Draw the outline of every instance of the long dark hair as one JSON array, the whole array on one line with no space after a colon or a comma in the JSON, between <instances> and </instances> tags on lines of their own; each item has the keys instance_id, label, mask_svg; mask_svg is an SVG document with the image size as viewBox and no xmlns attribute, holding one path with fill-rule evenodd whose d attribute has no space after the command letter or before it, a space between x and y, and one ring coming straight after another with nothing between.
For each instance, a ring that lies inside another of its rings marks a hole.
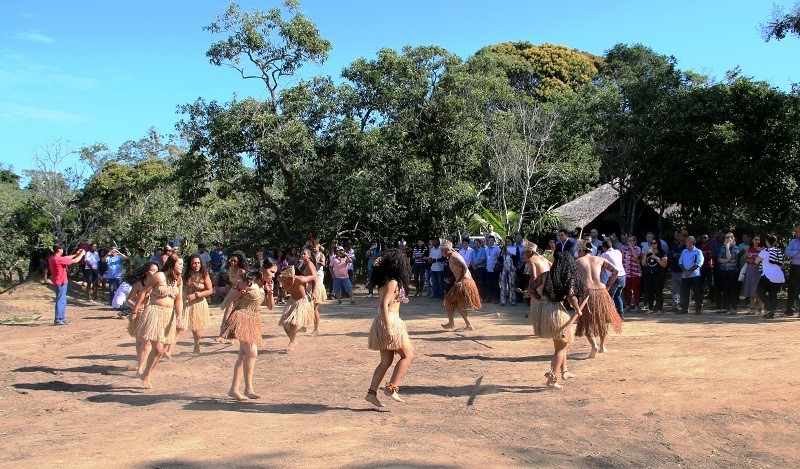
<instances>
[{"instance_id":1,"label":"long dark hair","mask_svg":"<svg viewBox=\"0 0 800 469\"><path fill-rule=\"evenodd\" d=\"M180 276L174 277L173 270L174 264L181 258L176 254L170 254L164 264L160 271L165 273L165 277L174 281L180 280Z\"/></svg>"},{"instance_id":2,"label":"long dark hair","mask_svg":"<svg viewBox=\"0 0 800 469\"><path fill-rule=\"evenodd\" d=\"M246 256L244 252L240 250L232 252L231 257L235 257L237 260L237 267L245 270L246 272L248 269L248 265ZM230 268L230 261L228 264L228 268Z\"/></svg>"},{"instance_id":3,"label":"long dark hair","mask_svg":"<svg viewBox=\"0 0 800 469\"><path fill-rule=\"evenodd\" d=\"M191 264L193 259L197 258L200 262L200 269L198 273L202 279L207 275L207 269L199 255L195 254L192 254L185 259L185 263L183 275L183 280L188 281L192 274L194 274L191 268Z\"/></svg>"},{"instance_id":4,"label":"long dark hair","mask_svg":"<svg viewBox=\"0 0 800 469\"><path fill-rule=\"evenodd\" d=\"M147 277L147 272L149 271L150 267L154 265L158 266L157 262L149 261L142 266L138 269L127 274L124 280L127 283L132 286L138 281L144 282Z\"/></svg>"},{"instance_id":5,"label":"long dark hair","mask_svg":"<svg viewBox=\"0 0 800 469\"><path fill-rule=\"evenodd\" d=\"M552 301L564 301L570 294L576 297L579 301L586 297L588 293L585 281L582 275L578 271L577 264L571 252L561 252L555 254L553 264L544 283L543 291L543 295L548 297Z\"/></svg>"},{"instance_id":6,"label":"long dark hair","mask_svg":"<svg viewBox=\"0 0 800 469\"><path fill-rule=\"evenodd\" d=\"M402 288L408 290L411 279L411 268L408 258L398 248L390 248L382 252L380 256L375 262L370 280L372 284L380 288L391 280L396 280Z\"/></svg>"}]
</instances>

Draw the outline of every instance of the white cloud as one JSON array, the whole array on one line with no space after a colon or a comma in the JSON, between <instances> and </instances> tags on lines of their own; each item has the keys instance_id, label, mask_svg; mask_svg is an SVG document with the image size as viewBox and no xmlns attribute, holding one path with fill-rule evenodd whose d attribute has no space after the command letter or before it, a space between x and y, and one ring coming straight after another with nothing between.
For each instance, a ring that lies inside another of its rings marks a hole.
<instances>
[{"instance_id":1,"label":"white cloud","mask_svg":"<svg viewBox=\"0 0 800 469\"><path fill-rule=\"evenodd\" d=\"M88 121L90 117L83 115L57 109L40 108L13 104L0 104L0 122L15 122L28 120L55 123L79 123Z\"/></svg>"},{"instance_id":2,"label":"white cloud","mask_svg":"<svg viewBox=\"0 0 800 469\"><path fill-rule=\"evenodd\" d=\"M16 34L16 39L37 42L45 44L50 44L55 43L55 39L45 35L39 33L29 32L21 32Z\"/></svg>"}]
</instances>

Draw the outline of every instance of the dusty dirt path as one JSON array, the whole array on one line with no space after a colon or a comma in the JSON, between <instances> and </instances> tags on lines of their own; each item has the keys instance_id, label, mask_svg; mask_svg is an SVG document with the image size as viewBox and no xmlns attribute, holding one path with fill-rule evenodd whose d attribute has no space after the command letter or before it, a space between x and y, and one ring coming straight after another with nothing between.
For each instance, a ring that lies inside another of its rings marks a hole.
<instances>
[{"instance_id":1,"label":"dusty dirt path","mask_svg":"<svg viewBox=\"0 0 800 469\"><path fill-rule=\"evenodd\" d=\"M213 326L207 332L201 356L192 356L189 336L182 336L178 357L156 368L153 390L143 390L127 366L134 358L133 344L111 308L85 304L72 294L68 311L70 326L51 327L53 294L44 286L32 282L0 297L0 381L0 467L40 466L47 467L498 467L553 466L658 467L798 467L800 426L799 319L765 321L742 315L633 316L625 323L623 335L611 337L609 353L584 361L590 347L580 339L569 349L570 369L577 375L560 393L543 387L553 344L533 337L522 307L489 306L475 316L476 332L445 332L440 327L444 314L438 302L414 297L402 309L417 355L401 390L407 404L387 403L390 412L376 412L362 399L379 355L366 349L366 336L376 311L372 300L361 297L356 306L323 305L323 336L302 338L294 354L281 353L287 341L277 326L279 311L262 311L267 344L257 362L256 381L262 400L236 404L225 397L236 349L212 343ZM9 318L23 319L41 313L41 320L11 325Z\"/></svg>"}]
</instances>

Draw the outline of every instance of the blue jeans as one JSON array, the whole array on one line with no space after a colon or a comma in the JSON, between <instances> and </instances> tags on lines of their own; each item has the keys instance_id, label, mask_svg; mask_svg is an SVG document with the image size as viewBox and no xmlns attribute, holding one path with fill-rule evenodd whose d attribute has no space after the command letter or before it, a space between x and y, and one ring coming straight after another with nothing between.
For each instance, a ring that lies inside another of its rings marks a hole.
<instances>
[{"instance_id":1,"label":"blue jeans","mask_svg":"<svg viewBox=\"0 0 800 469\"><path fill-rule=\"evenodd\" d=\"M609 293L620 316L624 315L623 309L624 307L623 297L624 289L626 282L626 277L624 276L617 277L617 278L609 291Z\"/></svg>"},{"instance_id":2,"label":"blue jeans","mask_svg":"<svg viewBox=\"0 0 800 469\"><path fill-rule=\"evenodd\" d=\"M67 301L67 297L68 283L63 285L53 285L56 289L55 312L54 322L60 322L65 320L65 316Z\"/></svg>"},{"instance_id":3,"label":"blue jeans","mask_svg":"<svg viewBox=\"0 0 800 469\"><path fill-rule=\"evenodd\" d=\"M109 305L112 304L114 295L118 287L120 286L121 280L120 278L108 278L107 281L108 281L109 299Z\"/></svg>"},{"instance_id":4,"label":"blue jeans","mask_svg":"<svg viewBox=\"0 0 800 469\"><path fill-rule=\"evenodd\" d=\"M443 271L436 271L430 270L433 297L439 298L443 297L444 290L443 277Z\"/></svg>"}]
</instances>

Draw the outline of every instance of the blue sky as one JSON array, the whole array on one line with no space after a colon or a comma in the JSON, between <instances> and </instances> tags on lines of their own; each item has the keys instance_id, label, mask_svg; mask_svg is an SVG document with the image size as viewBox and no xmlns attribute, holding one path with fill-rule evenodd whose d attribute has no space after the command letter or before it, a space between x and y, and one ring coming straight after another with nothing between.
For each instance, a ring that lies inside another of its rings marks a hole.
<instances>
[{"instance_id":1,"label":"blue sky","mask_svg":"<svg viewBox=\"0 0 800 469\"><path fill-rule=\"evenodd\" d=\"M100 141L115 149L126 140L139 140L152 127L165 134L174 133L177 105L195 101L198 97L227 101L233 94L263 96L264 90L254 81L243 81L233 69L210 66L204 54L210 44L220 38L201 29L228 5L227 1L147 0L124 2L90 0L3 0L0 4L0 162L19 173L32 167L31 154L39 147L58 138L69 141L74 149ZM793 37L765 44L757 27L769 17L774 3L790 8L796 0L750 0L596 1L406 0L402 2L305 0L300 9L317 24L323 37L331 41L333 48L327 63L321 67L310 66L302 72L306 76L322 74L338 77L341 70L358 57L373 58L380 48L436 44L466 58L483 46L500 42L526 40L535 43L557 43L600 55L617 43L641 43L662 54L676 56L680 69L693 70L721 80L726 71L740 65L743 73L788 91L792 82L800 82L800 39ZM278 1L241 0L242 10L267 9L280 5Z\"/></svg>"}]
</instances>

